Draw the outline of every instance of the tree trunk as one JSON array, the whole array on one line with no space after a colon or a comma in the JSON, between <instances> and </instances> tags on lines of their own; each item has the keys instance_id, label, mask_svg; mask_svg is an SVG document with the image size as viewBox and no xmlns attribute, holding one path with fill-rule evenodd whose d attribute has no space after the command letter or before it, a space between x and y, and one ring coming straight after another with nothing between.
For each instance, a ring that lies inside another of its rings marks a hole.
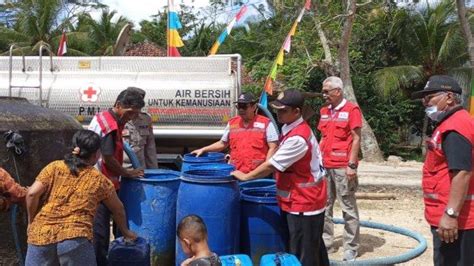
<instances>
[{"instance_id":1,"label":"tree trunk","mask_svg":"<svg viewBox=\"0 0 474 266\"><path fill-rule=\"evenodd\" d=\"M474 39L473 35L471 31L469 22L466 16L466 12L465 1L463 0L456 0L458 15L463 35L467 42L468 47L468 51L470 59L470 64L473 69L474 69Z\"/></svg>"},{"instance_id":2,"label":"tree trunk","mask_svg":"<svg viewBox=\"0 0 474 266\"><path fill-rule=\"evenodd\" d=\"M349 50L349 46L356 9L356 0L347 0L347 16L345 20L338 52L340 68L340 78L342 79L344 86L344 94L347 99L355 103L358 103L354 93L350 72ZM372 129L363 116L363 120L361 146L362 154L365 161L379 162L384 160L383 155L381 151Z\"/></svg>"}]
</instances>

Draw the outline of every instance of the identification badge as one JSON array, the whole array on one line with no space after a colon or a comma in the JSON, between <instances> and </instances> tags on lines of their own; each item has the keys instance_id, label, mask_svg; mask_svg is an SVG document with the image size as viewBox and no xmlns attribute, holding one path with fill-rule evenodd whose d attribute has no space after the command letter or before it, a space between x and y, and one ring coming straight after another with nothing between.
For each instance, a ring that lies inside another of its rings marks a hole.
<instances>
[{"instance_id":1,"label":"identification badge","mask_svg":"<svg viewBox=\"0 0 474 266\"><path fill-rule=\"evenodd\" d=\"M320 116L322 117L320 118L324 119L328 119L329 117L329 115L325 114Z\"/></svg>"},{"instance_id":2,"label":"identification badge","mask_svg":"<svg viewBox=\"0 0 474 266\"><path fill-rule=\"evenodd\" d=\"M255 128L259 128L263 129L265 128L265 124L260 122L254 122L253 127Z\"/></svg>"},{"instance_id":3,"label":"identification badge","mask_svg":"<svg viewBox=\"0 0 474 266\"><path fill-rule=\"evenodd\" d=\"M349 113L347 112L340 112L338 116L338 118L343 119L348 119L349 115Z\"/></svg>"}]
</instances>

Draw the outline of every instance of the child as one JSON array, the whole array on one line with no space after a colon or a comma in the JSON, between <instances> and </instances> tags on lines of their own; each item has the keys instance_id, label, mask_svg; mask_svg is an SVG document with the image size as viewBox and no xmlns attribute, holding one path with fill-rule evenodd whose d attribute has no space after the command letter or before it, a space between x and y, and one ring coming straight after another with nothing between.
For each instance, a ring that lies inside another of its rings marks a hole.
<instances>
[{"instance_id":1,"label":"child","mask_svg":"<svg viewBox=\"0 0 474 266\"><path fill-rule=\"evenodd\" d=\"M202 219L196 215L188 215L181 220L177 229L177 235L182 248L185 254L189 256L189 258L182 262L181 266L220 266L222 265L218 255L210 251L207 241L208 239L206 226Z\"/></svg>"}]
</instances>

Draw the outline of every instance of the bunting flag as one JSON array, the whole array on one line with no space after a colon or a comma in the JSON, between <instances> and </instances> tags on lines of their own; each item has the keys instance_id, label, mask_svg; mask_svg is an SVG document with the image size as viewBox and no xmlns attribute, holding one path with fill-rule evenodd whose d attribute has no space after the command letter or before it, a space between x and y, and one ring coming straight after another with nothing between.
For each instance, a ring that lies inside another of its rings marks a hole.
<instances>
[{"instance_id":1,"label":"bunting flag","mask_svg":"<svg viewBox=\"0 0 474 266\"><path fill-rule=\"evenodd\" d=\"M63 32L61 36L61 37L57 53L57 56L62 56L67 53L67 37L65 32Z\"/></svg>"},{"instance_id":2,"label":"bunting flag","mask_svg":"<svg viewBox=\"0 0 474 266\"><path fill-rule=\"evenodd\" d=\"M220 35L217 40L213 45L208 55L212 55L216 54L218 49L223 42L224 42L228 35L230 35L231 31L236 23L239 22L247 10L247 6L243 5L240 9L236 15L231 21Z\"/></svg>"},{"instance_id":3,"label":"bunting flag","mask_svg":"<svg viewBox=\"0 0 474 266\"><path fill-rule=\"evenodd\" d=\"M176 9L174 5L173 0L168 0L168 12L167 35L167 55L172 57L180 56L179 50L176 48L184 46L181 38L177 30L182 28Z\"/></svg>"},{"instance_id":4,"label":"bunting flag","mask_svg":"<svg viewBox=\"0 0 474 266\"><path fill-rule=\"evenodd\" d=\"M269 74L267 77L260 99L260 104L266 107L267 94L273 95L273 82L276 78L278 69L278 65L279 66L283 65L285 52L289 53L291 49L291 45L292 37L295 35L298 23L300 22L305 12L305 10L309 10L311 5L311 0L306 0L304 7L300 12L297 18L293 24L282 45L273 64ZM263 100L265 102L265 106L264 104Z\"/></svg>"}]
</instances>

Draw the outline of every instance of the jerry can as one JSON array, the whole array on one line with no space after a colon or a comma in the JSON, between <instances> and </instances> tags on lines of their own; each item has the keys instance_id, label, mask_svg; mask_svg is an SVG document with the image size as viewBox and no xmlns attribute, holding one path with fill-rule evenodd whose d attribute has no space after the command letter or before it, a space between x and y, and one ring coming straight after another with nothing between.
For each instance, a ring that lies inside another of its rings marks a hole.
<instances>
[{"instance_id":1,"label":"jerry can","mask_svg":"<svg viewBox=\"0 0 474 266\"><path fill-rule=\"evenodd\" d=\"M139 266L150 266L150 247L146 240L142 237L138 237L135 241L125 241L123 237L119 237L111 242L109 251L108 262L110 266L126 266L130 265Z\"/></svg>"},{"instance_id":2,"label":"jerry can","mask_svg":"<svg viewBox=\"0 0 474 266\"><path fill-rule=\"evenodd\" d=\"M294 255L287 253L276 253L274 254L267 254L263 256L262 257L260 261L260 266L301 266L301 264L298 259Z\"/></svg>"},{"instance_id":3,"label":"jerry can","mask_svg":"<svg viewBox=\"0 0 474 266\"><path fill-rule=\"evenodd\" d=\"M220 256L220 261L221 259L222 266L253 266L253 264L249 256L244 254L235 254L237 255L232 255Z\"/></svg>"}]
</instances>

